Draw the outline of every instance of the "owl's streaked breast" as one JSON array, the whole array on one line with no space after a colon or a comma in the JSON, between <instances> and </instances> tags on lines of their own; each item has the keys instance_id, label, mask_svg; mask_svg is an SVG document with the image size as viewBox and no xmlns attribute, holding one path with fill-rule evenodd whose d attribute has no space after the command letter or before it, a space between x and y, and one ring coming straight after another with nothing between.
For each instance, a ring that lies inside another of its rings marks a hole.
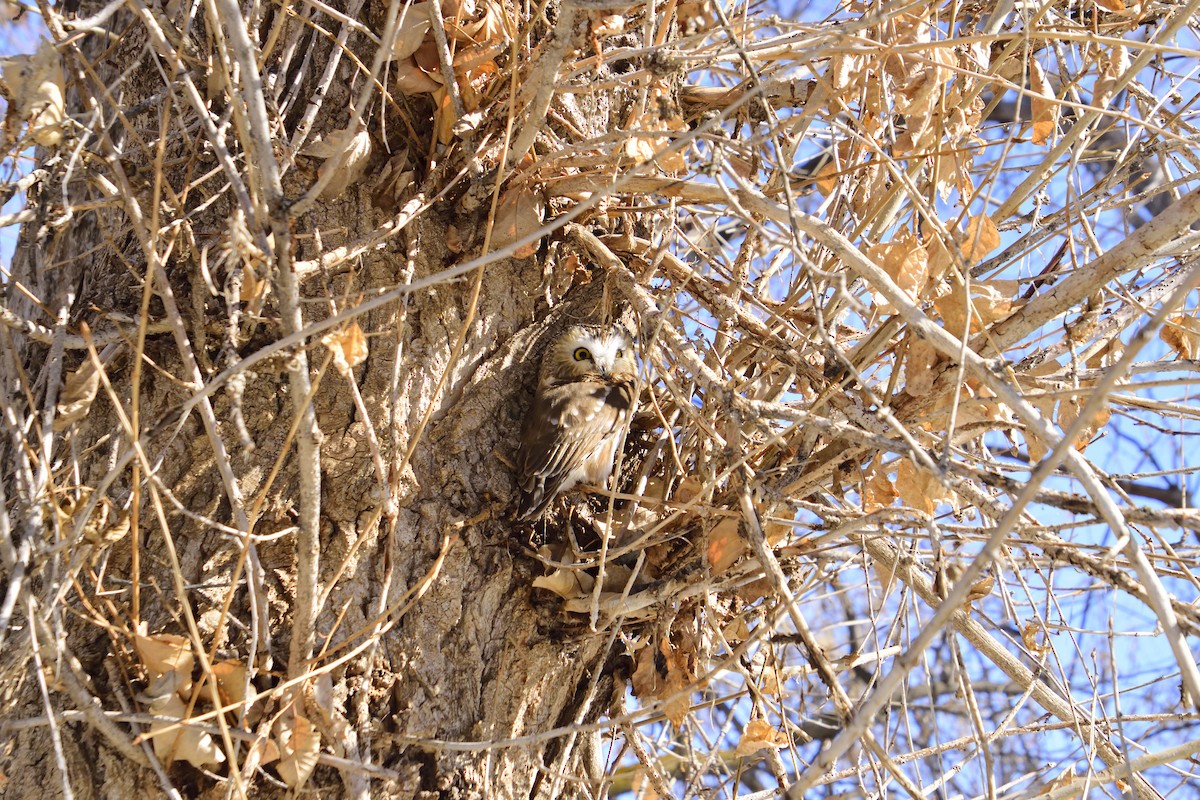
<instances>
[{"instance_id":1,"label":"owl's streaked breast","mask_svg":"<svg viewBox=\"0 0 1200 800\"><path fill-rule=\"evenodd\" d=\"M522 492L517 519L531 519L540 516L555 497L581 483L602 485L610 476L636 403L638 387L631 338L621 330L576 326L553 343L544 357L535 400L525 421L517 458L518 479Z\"/></svg>"}]
</instances>

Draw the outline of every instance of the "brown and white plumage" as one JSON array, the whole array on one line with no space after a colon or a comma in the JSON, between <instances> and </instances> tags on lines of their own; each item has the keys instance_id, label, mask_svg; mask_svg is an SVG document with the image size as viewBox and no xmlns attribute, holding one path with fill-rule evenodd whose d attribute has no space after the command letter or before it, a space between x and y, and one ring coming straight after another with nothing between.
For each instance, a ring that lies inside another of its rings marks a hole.
<instances>
[{"instance_id":1,"label":"brown and white plumage","mask_svg":"<svg viewBox=\"0 0 1200 800\"><path fill-rule=\"evenodd\" d=\"M543 358L535 399L524 424L517 457L518 479L522 492L517 517L522 520L538 518L555 497L580 483L603 484L609 477L637 401L637 368L631 336L620 326L579 326L571 327L550 346Z\"/></svg>"}]
</instances>

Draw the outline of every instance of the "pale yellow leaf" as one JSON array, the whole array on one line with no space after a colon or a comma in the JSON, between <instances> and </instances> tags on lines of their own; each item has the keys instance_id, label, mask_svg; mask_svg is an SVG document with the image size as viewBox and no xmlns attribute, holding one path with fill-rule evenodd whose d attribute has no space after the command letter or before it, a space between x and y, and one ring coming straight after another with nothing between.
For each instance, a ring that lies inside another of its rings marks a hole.
<instances>
[{"instance_id":1,"label":"pale yellow leaf","mask_svg":"<svg viewBox=\"0 0 1200 800\"><path fill-rule=\"evenodd\" d=\"M400 13L404 16L399 20L389 54L390 60L402 60L410 56L420 48L431 28L431 4L427 2L422 2L404 8Z\"/></svg>"},{"instance_id":2,"label":"pale yellow leaf","mask_svg":"<svg viewBox=\"0 0 1200 800\"><path fill-rule=\"evenodd\" d=\"M580 570L559 568L548 575L539 576L533 579L532 584L533 588L545 589L565 599L576 598L591 592L595 580L590 575Z\"/></svg>"},{"instance_id":3,"label":"pale yellow leaf","mask_svg":"<svg viewBox=\"0 0 1200 800\"><path fill-rule=\"evenodd\" d=\"M185 693L190 689L194 657L190 641L185 637L172 634L163 633L146 636L139 633L134 635L134 645L141 660L152 680L159 676L173 674L179 678L175 686L180 693Z\"/></svg>"},{"instance_id":4,"label":"pale yellow leaf","mask_svg":"<svg viewBox=\"0 0 1200 800\"><path fill-rule=\"evenodd\" d=\"M199 768L219 765L227 759L210 734L191 726L179 724L186 712L186 704L176 693L172 692L151 701L149 708L150 713L166 720L153 720L146 737L151 739L156 757L168 764L173 760L185 760Z\"/></svg>"},{"instance_id":5,"label":"pale yellow leaf","mask_svg":"<svg viewBox=\"0 0 1200 800\"><path fill-rule=\"evenodd\" d=\"M285 713L276 724L277 738L280 756L277 768L280 776L288 787L298 792L309 778L317 763L320 751L320 734L312 723L299 714Z\"/></svg>"}]
</instances>

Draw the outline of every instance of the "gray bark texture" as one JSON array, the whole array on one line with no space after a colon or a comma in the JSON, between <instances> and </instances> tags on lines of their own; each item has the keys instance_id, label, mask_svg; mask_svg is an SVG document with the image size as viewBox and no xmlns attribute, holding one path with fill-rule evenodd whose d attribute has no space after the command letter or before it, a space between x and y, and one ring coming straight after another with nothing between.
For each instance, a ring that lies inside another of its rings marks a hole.
<instances>
[{"instance_id":1,"label":"gray bark texture","mask_svg":"<svg viewBox=\"0 0 1200 800\"><path fill-rule=\"evenodd\" d=\"M55 470L71 470L70 483L96 491L24 509L29 529L52 530L66 546L54 569L35 575L30 597L50 606L45 629L9 637L4 652L4 700L14 719L44 716L43 694L28 663L36 635L53 707L66 713L90 696L99 710L134 712L146 680L130 638L139 622L144 633L189 636L188 616L215 660L255 658L249 685L261 693L297 674L309 677L241 719L246 730L270 731L272 714L296 714L319 730L323 751L356 763L351 769L318 765L303 789L310 796L409 797L516 797L577 792L590 736L540 735L599 715L609 705L614 657L607 635L585 633L530 587L529 529L512 523L516 489L509 466L546 336L562 325L601 313L601 281L572 293L572 279L552 281L546 241L524 258L502 258L445 281L437 275L480 255L497 171L495 143L489 168L460 146L450 149L410 125L432 121L430 95L390 95L386 109L371 103L371 156L359 178L296 215L255 202L259 222L274 214L291 233L290 265L267 252L244 260L230 251L238 201L178 78L163 86L174 50L206 98L216 125L245 125L246 81L229 93L204 9L186 33L160 15L168 43L156 42L145 19L121 10L79 42L64 46L69 109L87 124L74 142L84 163L65 164L71 153L58 150L29 194L36 221L25 226L7 291L9 308L45 322L28 298L39 298L52 319L42 340L5 330L5 411L40 422L56 402L46 389L89 362L88 350L58 345L84 322L98 335L122 328L104 362L107 379L85 416L48 440ZM276 271L370 237L389 224L404 229L353 259L301 272L302 323L315 324L361 299L407 283L425 284L357 317L370 352L348 375L331 366L317 334L305 340L320 461L315 659L291 664L302 497L294 399L297 346L243 364L285 334L277 286L254 291ZM186 762L155 758L133 738L143 726L118 722L126 753L79 715L67 716L58 760L44 724L22 729L7 740L4 797L56 795L68 784L76 797L154 797L171 784L190 796L226 797L232 783L212 780ZM362 66L344 58L327 88L317 87L338 43L256 5L250 31L259 42L283 26L266 71L271 121L292 130L312 102L314 131L328 136L341 126L363 82ZM139 444L155 478L133 489L131 439L113 401L130 415L138 320L178 322L147 329L138 384ZM37 482L41 465L38 436L17 426L0 446L18 481ZM90 502L100 533L130 525L130 508L138 503L136 529L98 547L73 538L74 512ZM226 130L221 139L255 199L264 176L252 168L251 132ZM314 183L321 160L299 156L282 178L283 197L295 201ZM244 790L259 798L290 793L280 779L250 774ZM196 376L209 381L213 431L195 407ZM387 5L374 4L358 13L369 28L384 31ZM377 178L386 165L408 171L399 195ZM600 131L606 126L602 99L581 119ZM468 743L523 738L512 746L472 751ZM242 233L247 249L271 231L262 226ZM63 669L79 684L73 692L52 684ZM530 47L550 30L544 21L528 28ZM359 36L356 55L369 65L374 50ZM93 209L76 207L102 197L97 182L116 189ZM141 595L134 610L129 576L137 571ZM232 498L221 469L229 469L239 491ZM101 4L84 2L79 17L101 12ZM246 547L246 518L259 540ZM278 157L287 149L282 136L271 143ZM393 155L432 149L436 157Z\"/></svg>"}]
</instances>

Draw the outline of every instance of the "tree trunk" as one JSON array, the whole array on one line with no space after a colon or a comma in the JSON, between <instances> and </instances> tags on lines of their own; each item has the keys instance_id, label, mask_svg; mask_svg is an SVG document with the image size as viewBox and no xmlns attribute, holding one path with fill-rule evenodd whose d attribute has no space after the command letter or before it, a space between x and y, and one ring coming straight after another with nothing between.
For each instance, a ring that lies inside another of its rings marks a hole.
<instances>
[{"instance_id":1,"label":"tree trunk","mask_svg":"<svg viewBox=\"0 0 1200 800\"><path fill-rule=\"evenodd\" d=\"M22 222L0 321L0 796L586 798L672 796L1073 796L1101 783L1146 800L1169 793L1197 748L1189 713L1200 696L1197 523L1187 440L1199 432L1189 400L1200 347L1194 225L1200 211L1192 112L1200 97L1186 37L1198 3L940 3L797 3L805 20L768 17L761 3L453 0L295 1L38 2L53 42L3 63L5 198L27 207L0 216L0 229ZM517 522L516 450L543 351L572 324L619 321L637 332L641 395L619 449L609 485L573 488L534 523Z\"/></svg>"},{"instance_id":2,"label":"tree trunk","mask_svg":"<svg viewBox=\"0 0 1200 800\"><path fill-rule=\"evenodd\" d=\"M565 622L555 603L535 601L525 546L531 531L512 523L516 489L509 466L544 340L557 326L602 313L600 281L562 301L572 281L551 281L545 244L520 258L480 258L498 177L497 151L448 150L411 127L434 120L429 94L390 97L384 130L373 130L368 170L297 216L267 196L265 172L238 168L252 206L242 208L211 145L180 80L165 95L161 70L214 32L195 19L189 37L157 37L145 13L120 12L104 25L119 41L93 36L65 49L71 109L117 111L104 85L121 77L119 125L77 132L90 161L82 173L53 162L31 191L38 221L25 226L8 296L10 307L50 329L15 337L4 367L8 417L49 421L59 374L85 374L96 359L107 376L85 413L51 437L10 427L3 457L30 486L46 486L43 455L87 492L63 491L21 510L30 531L49 526L66 550L39 578L48 627L9 638L9 669L28 657L33 635L49 675L69 667L73 689L54 693L54 706L68 709L93 696L104 710L131 710L157 672L134 638L199 635L173 644L188 657L242 665L250 690L277 696L226 718L291 750L271 716L312 724L323 750L356 764L348 769L318 766L306 784L326 796L526 797L580 777L594 758L590 738L553 732L606 711L612 689L612 641ZM125 749L75 718L60 732L68 773L60 777L44 727L17 733L8 772L10 797L69 783L78 796L148 796L171 784L219 796L225 792L175 753L156 776L150 749L129 745L138 727L112 726ZM309 100L318 110L311 127L327 137L346 125L346 109L364 83L360 68L344 57L322 99L316 87L338 44L275 12L256 7L251 34L261 41L282 24L269 61L268 105L294 101L277 120L294 131ZM279 269L298 275L303 325L311 326L397 286L415 286L339 325L265 354L288 333L289 303ZM250 83L223 84L217 48L210 72L186 64L216 119L254 117ZM317 536L315 636L301 644L302 557L306 533ZM283 197L294 203L314 183L321 160L300 155L282 177ZM331 361L350 323L361 327L369 354L350 371ZM22 716L43 713L39 687L28 673L6 687ZM299 367L312 383L316 430L306 430L291 373ZM235 158L256 161L252 132L218 140ZM304 487L305 457L298 443L308 435L320 456L316 483ZM279 224L291 240L286 259L260 245ZM316 487L320 528L306 532L305 493ZM57 326L31 310L26 295L63 314ZM362 18L382 32L388 8L374 5ZM267 760L238 741L238 765ZM407 172L401 184L374 179L384 168ZM90 352L77 334L85 322L99 343ZM482 750L469 743L510 739L512 746ZM249 773L256 795L272 793L271 784ZM236 48L236 22L223 27L226 48ZM531 27L531 46L547 34L545 22ZM140 455L130 447L129 424L139 431ZM199 710L211 708L206 689L196 689ZM361 42L359 57L369 64L374 51ZM600 104L588 124L605 127ZM476 258L479 268L444 274ZM353 258L329 257L357 243ZM50 588L74 598L58 606ZM63 193L75 208L64 222ZM103 8L85 1L81 17ZM316 650L308 663L288 658Z\"/></svg>"}]
</instances>

